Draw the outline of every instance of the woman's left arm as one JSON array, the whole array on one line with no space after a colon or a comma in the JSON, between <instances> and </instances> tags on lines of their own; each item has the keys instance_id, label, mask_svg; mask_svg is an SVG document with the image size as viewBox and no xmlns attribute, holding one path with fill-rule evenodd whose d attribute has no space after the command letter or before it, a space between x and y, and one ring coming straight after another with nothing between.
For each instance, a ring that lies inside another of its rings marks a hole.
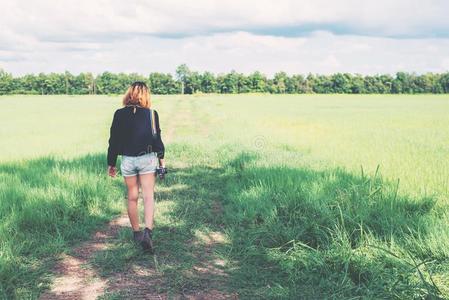
<instances>
[{"instance_id":1,"label":"woman's left arm","mask_svg":"<svg viewBox=\"0 0 449 300\"><path fill-rule=\"evenodd\" d=\"M161 167L165 167L165 163L164 159L165 153L165 147L161 137L161 131L159 119L159 115L158 115L157 111L155 111L156 131L157 131L156 148L157 156L159 160L159 164Z\"/></svg>"}]
</instances>

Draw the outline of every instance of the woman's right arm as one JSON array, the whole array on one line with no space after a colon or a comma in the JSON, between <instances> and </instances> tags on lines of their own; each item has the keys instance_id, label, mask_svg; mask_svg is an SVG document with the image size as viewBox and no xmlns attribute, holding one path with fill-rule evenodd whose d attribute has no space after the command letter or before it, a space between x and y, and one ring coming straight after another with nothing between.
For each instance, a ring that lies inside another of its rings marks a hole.
<instances>
[{"instance_id":1,"label":"woman's right arm","mask_svg":"<svg viewBox=\"0 0 449 300\"><path fill-rule=\"evenodd\" d=\"M111 176L115 176L115 167L118 154L118 123L117 110L114 114L113 120L110 129L110 134L108 151L107 158L109 174Z\"/></svg>"}]
</instances>

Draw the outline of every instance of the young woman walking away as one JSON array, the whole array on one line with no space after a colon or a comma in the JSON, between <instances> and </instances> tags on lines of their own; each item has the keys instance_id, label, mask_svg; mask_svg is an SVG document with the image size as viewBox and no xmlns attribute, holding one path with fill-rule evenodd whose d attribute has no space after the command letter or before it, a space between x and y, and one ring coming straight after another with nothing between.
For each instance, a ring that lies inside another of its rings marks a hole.
<instances>
[{"instance_id":1,"label":"young woman walking away","mask_svg":"<svg viewBox=\"0 0 449 300\"><path fill-rule=\"evenodd\" d=\"M129 88L123 98L123 107L115 112L111 126L107 159L109 176L115 177L117 156L122 154L122 160L120 168L127 188L128 204L128 213L134 236L135 241L141 243L144 249L152 251L153 247L152 236L155 204L154 199L154 190L157 173L162 179L165 173L164 156L165 149L161 137L161 132L158 113L151 109L150 91L144 82L135 82ZM143 233L140 229L138 209L139 184L143 193L145 226Z\"/></svg>"}]
</instances>

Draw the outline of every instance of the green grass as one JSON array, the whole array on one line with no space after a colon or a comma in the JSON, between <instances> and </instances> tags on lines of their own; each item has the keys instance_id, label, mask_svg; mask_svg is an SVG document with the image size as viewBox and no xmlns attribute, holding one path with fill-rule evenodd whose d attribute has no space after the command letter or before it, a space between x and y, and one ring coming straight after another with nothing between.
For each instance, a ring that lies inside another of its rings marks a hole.
<instances>
[{"instance_id":1,"label":"green grass","mask_svg":"<svg viewBox=\"0 0 449 300\"><path fill-rule=\"evenodd\" d=\"M131 245L129 228L122 229L114 247L97 253L92 263L103 277L135 267L158 269L159 273L148 280L160 280L156 291L172 294L187 293L213 286L226 291L237 291L241 298L449 298L449 159L449 96L442 96L268 95L204 95L200 96L155 96L154 104L161 117L162 134L172 135L167 148L167 163L172 171L165 182L157 186L156 246L157 254L153 260L141 254ZM66 251L123 208L124 187L120 178L112 180L105 176L105 152L112 113L119 105L120 97L64 97L10 96L0 98L2 125L0 131L0 296L7 298L35 298L49 283L53 255ZM207 261L225 261L219 266L228 276L217 273L205 277L191 270L205 262L199 254L205 246L201 236L210 232L220 232L226 237L208 254ZM103 298L126 299L126 292L110 292Z\"/></svg>"}]
</instances>

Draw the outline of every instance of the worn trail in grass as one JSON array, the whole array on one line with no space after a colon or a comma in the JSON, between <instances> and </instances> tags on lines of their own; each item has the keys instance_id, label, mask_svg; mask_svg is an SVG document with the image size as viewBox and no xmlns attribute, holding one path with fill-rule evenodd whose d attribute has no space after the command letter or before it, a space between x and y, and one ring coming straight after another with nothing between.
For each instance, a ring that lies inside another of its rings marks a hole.
<instances>
[{"instance_id":1,"label":"worn trail in grass","mask_svg":"<svg viewBox=\"0 0 449 300\"><path fill-rule=\"evenodd\" d=\"M214 254L216 246L227 242L217 221L222 218L221 202L214 198L221 194L218 189L214 193L202 195L203 199L197 199L198 195L193 186L186 195L184 188L176 192L176 187L189 180L183 176L189 172L178 167L186 164L179 162L173 162L169 182L164 184L165 191L157 192L158 211L156 215L156 222L165 224L155 228L155 237L156 252L153 256L142 252L139 246L134 245L130 239L130 226L126 212L112 221L103 229L94 233L91 239L63 254L54 268L55 278L50 290L41 295L40 299L94 299L101 298L148 299L186 298L205 299L228 299L237 297L237 293L232 293L226 286L227 275L223 270L225 262ZM177 129L199 125L192 123L192 103L180 100L170 114L175 122L167 122L164 139L168 147ZM180 217L185 211L195 209L195 216L199 218L214 216L214 222L210 219L200 223L191 220L185 224L179 224ZM190 203L194 201L203 203L204 207L182 206L181 201ZM223 187L223 182L216 182L215 187ZM175 189L169 187L175 183Z\"/></svg>"},{"instance_id":2,"label":"worn trail in grass","mask_svg":"<svg viewBox=\"0 0 449 300\"><path fill-rule=\"evenodd\" d=\"M55 278L48 273L58 254L80 258L78 249L97 242L104 244L74 262L89 278L86 283L98 288L92 295L105 299L150 298L195 298L290 299L355 298L380 299L449 298L449 171L447 156L449 102L447 96L345 96L196 95L158 97L155 102L161 116L165 138L172 137L167 149L167 162L171 172L165 181L157 184L156 201L155 256L146 255L131 243L131 233L127 219L113 230L101 227L125 209L123 178L110 179L105 176L105 142L112 111L120 104L110 97L59 98L31 97L27 99L28 121L14 119L12 112L17 99L7 97L0 114L8 125L1 130L0 146L13 146L0 157L0 208L0 293L5 298L36 298ZM55 126L52 109L56 101L66 113L65 119L55 118L60 126ZM37 109L48 114L44 121L31 113ZM15 138L8 133L15 128L23 139ZM51 153L59 156L26 160ZM88 238L98 229L103 235ZM81 115L82 122L73 122Z\"/></svg>"}]
</instances>

